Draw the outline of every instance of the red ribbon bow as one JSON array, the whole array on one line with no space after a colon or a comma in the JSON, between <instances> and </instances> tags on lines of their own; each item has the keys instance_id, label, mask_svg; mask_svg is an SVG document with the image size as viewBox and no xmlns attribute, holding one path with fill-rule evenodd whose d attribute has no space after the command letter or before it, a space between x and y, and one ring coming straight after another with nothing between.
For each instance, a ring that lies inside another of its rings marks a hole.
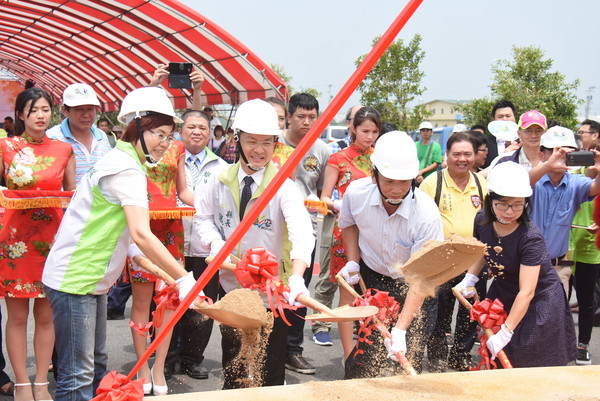
<instances>
[{"instance_id":1,"label":"red ribbon bow","mask_svg":"<svg viewBox=\"0 0 600 401\"><path fill-rule=\"evenodd\" d=\"M479 323L484 327L489 328L495 333L497 333L507 318L507 314L501 301L496 298L493 302L489 299L486 299L480 302L475 302L470 312L470 319ZM483 330L480 330L480 346L478 352L481 357L481 360L478 366L471 370L480 370L485 366L487 370L496 368L497 366L495 362L491 358L486 344L488 339Z\"/></svg>"},{"instance_id":2,"label":"red ribbon bow","mask_svg":"<svg viewBox=\"0 0 600 401\"><path fill-rule=\"evenodd\" d=\"M142 336L151 337L153 333L153 329L156 329L162 326L166 310L176 310L180 303L179 297L179 293L177 289L177 283L172 284L167 286L163 284L157 291L153 299L156 305L156 309L152 313L152 320L145 325L137 324L132 321L129 322L130 327ZM214 302L209 297L203 296L199 296L196 298L211 305Z\"/></svg>"},{"instance_id":3,"label":"red ribbon bow","mask_svg":"<svg viewBox=\"0 0 600 401\"><path fill-rule=\"evenodd\" d=\"M97 396L90 401L140 401L144 398L143 385L143 379L139 379L132 381L128 380L127 376L120 374L115 371L111 371L102 379L96 392Z\"/></svg>"},{"instance_id":4,"label":"red ribbon bow","mask_svg":"<svg viewBox=\"0 0 600 401\"><path fill-rule=\"evenodd\" d=\"M376 289L368 289L360 298L356 298L353 302L352 306L376 306L378 309L376 316L382 324L387 325L391 324L397 320L400 310L401 305L388 292L380 291ZM367 317L359 321L360 326L357 334L358 338L356 348L355 357L365 352L360 347L361 343L371 344L374 342L368 338L371 334L373 330L380 330L380 327L372 321L372 317Z\"/></svg>"},{"instance_id":5,"label":"red ribbon bow","mask_svg":"<svg viewBox=\"0 0 600 401\"><path fill-rule=\"evenodd\" d=\"M236 265L235 274L237 279L243 288L258 289L266 295L269 303L269 306L275 317L281 316L284 321L287 325L292 326L285 317L284 313L284 309L296 310L298 306L289 305L282 294L289 291L289 287L283 284L281 280L278 276L279 262L277 258L273 253L266 249L261 247L247 249L242 258Z\"/></svg>"}]
</instances>

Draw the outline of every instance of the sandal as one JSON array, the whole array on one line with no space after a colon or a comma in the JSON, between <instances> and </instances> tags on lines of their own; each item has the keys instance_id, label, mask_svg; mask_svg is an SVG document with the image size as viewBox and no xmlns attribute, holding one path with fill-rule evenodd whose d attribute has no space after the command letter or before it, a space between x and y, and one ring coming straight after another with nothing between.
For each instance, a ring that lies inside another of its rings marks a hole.
<instances>
[{"instance_id":1,"label":"sandal","mask_svg":"<svg viewBox=\"0 0 600 401\"><path fill-rule=\"evenodd\" d=\"M35 397L35 387L38 386L48 386L49 382L45 382L37 383L39 382L35 382L33 383L34 387L34 399ZM54 401L51 398L47 400L38 400L36 397L36 401Z\"/></svg>"},{"instance_id":2,"label":"sandal","mask_svg":"<svg viewBox=\"0 0 600 401\"><path fill-rule=\"evenodd\" d=\"M0 387L0 395L11 396L15 395L14 394L14 388L15 386L13 382L11 381L10 381L1 386Z\"/></svg>"},{"instance_id":3,"label":"sandal","mask_svg":"<svg viewBox=\"0 0 600 401\"><path fill-rule=\"evenodd\" d=\"M17 398L16 392L16 388L21 387L29 387L31 390L31 383L29 382L25 383L15 383L14 385L14 389L15 387L13 394L14 397ZM33 393L31 399L33 400Z\"/></svg>"}]
</instances>

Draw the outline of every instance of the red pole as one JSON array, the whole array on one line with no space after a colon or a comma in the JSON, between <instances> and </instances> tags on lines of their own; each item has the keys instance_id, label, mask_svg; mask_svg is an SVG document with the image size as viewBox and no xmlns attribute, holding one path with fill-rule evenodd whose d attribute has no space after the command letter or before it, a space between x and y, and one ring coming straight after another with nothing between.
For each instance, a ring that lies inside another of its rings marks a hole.
<instances>
[{"instance_id":1,"label":"red pole","mask_svg":"<svg viewBox=\"0 0 600 401\"><path fill-rule=\"evenodd\" d=\"M360 84L411 17L424 0L410 0L398 16L365 58L319 118L269 185L251 208L226 242L224 246L197 281L194 287L180 305L169 321L164 324L164 328L150 345L142 357L132 369L127 378L131 380L138 371L156 349L165 336L173 327L193 301L198 293L202 290L218 269L249 229L260 213L267 205L279 189L287 177L295 170L301 159L319 137L321 133Z\"/></svg>"}]
</instances>

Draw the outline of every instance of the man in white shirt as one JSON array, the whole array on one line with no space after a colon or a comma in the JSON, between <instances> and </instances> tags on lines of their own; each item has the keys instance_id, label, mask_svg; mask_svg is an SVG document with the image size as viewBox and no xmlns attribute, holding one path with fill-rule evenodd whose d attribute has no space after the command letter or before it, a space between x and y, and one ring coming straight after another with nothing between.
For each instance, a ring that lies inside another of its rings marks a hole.
<instances>
[{"instance_id":1,"label":"man in white shirt","mask_svg":"<svg viewBox=\"0 0 600 401\"><path fill-rule=\"evenodd\" d=\"M421 363L427 338L435 323L437 305L434 298L428 298L410 288L396 268L404 263L429 240L443 240L442 221L437 207L431 198L415 186L414 180L420 170L415 143L404 133L396 131L385 134L379 139L371 157L374 167L372 177L356 180L347 189L340 214L339 222L349 261L340 272L350 284L358 283L358 276L352 273L360 273L367 287L389 292L403 307L392 332L392 341L385 344L389 357L393 359L397 352L406 352L408 342L408 356L417 371L421 371ZM345 363L345 378L377 377L382 369L386 369L386 360L376 357L385 351L383 343L374 333L369 339L374 340L373 344L361 343L360 347L365 353L358 355L352 352Z\"/></svg>"},{"instance_id":2,"label":"man in white shirt","mask_svg":"<svg viewBox=\"0 0 600 401\"><path fill-rule=\"evenodd\" d=\"M211 151L207 145L210 137L209 132L209 116L198 110L188 110L181 117L183 121L180 130L180 136L185 148L185 171L187 187L194 194L196 198L201 196L213 175L219 176L229 165ZM203 319L201 315L191 310L187 310L174 329L164 374L167 379L176 371L176 362L180 362L180 373L186 374L195 379L208 379L208 371L202 364L204 357L204 352L211 336L213 325L213 319ZM185 267L188 272L192 270L196 281L208 266L205 259L210 253L210 248L203 246L196 230L193 219L183 218ZM203 289L205 295L216 301L218 293L218 277L216 273ZM187 206L180 202L179 206Z\"/></svg>"},{"instance_id":3,"label":"man in white shirt","mask_svg":"<svg viewBox=\"0 0 600 401\"><path fill-rule=\"evenodd\" d=\"M218 177L213 175L201 195L197 191L195 220L198 224L197 231L203 246L209 247L212 255L216 255L243 218L277 173L277 169L271 162L279 130L276 110L268 103L258 99L244 102L238 109L233 125L241 160L230 166ZM287 179L237 246L233 253L240 258L246 250L256 247L263 247L274 253L278 260L282 259L284 242L287 236L291 245L290 257L292 264L291 269L284 269L280 262L279 274L283 282L290 286L288 302L292 304L300 293L308 294L303 275L311 259L314 243L310 218L303 204L303 198L295 184ZM263 385L283 385L285 380L285 360L287 352L287 326L281 317L277 317L267 343ZM224 379L224 389L245 387L244 381L248 376L247 372L232 362L240 350L240 332L225 325L221 325ZM220 275L221 286L226 293L240 287L233 272L221 270Z\"/></svg>"}]
</instances>

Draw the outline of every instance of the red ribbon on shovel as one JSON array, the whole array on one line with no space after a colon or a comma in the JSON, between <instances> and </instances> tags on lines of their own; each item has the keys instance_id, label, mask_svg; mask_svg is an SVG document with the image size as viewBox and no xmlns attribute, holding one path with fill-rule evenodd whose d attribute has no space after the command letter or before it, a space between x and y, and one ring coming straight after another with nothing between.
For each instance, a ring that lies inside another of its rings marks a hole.
<instances>
[{"instance_id":1,"label":"red ribbon on shovel","mask_svg":"<svg viewBox=\"0 0 600 401\"><path fill-rule=\"evenodd\" d=\"M470 316L471 320L476 321L484 328L487 328L492 330L494 334L499 331L507 316L503 303L497 298L493 301L487 298L482 301L474 303L470 312ZM478 352L481 357L479 365L471 370L481 370L484 366L487 370L497 368L496 364L490 357L490 353L486 346L488 338L483 329L480 329L480 346Z\"/></svg>"}]
</instances>

